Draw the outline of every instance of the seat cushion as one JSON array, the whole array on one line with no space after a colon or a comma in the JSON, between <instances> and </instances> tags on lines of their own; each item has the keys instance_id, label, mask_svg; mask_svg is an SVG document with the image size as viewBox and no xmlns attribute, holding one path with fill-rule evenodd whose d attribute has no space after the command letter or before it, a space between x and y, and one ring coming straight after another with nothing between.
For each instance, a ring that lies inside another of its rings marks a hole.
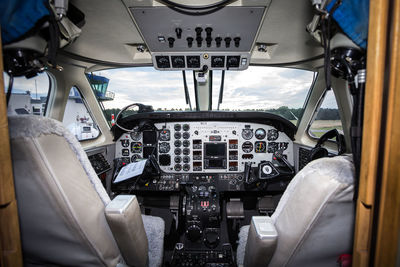
<instances>
[{"instance_id":1,"label":"seat cushion","mask_svg":"<svg viewBox=\"0 0 400 267\"><path fill-rule=\"evenodd\" d=\"M152 216L146 215L142 215L143 222L146 233L148 239L149 267L158 267L162 265L163 257L164 237L165 223L163 219L159 217Z\"/></svg>"},{"instance_id":2,"label":"seat cushion","mask_svg":"<svg viewBox=\"0 0 400 267\"><path fill-rule=\"evenodd\" d=\"M247 225L240 228L238 244L237 251L237 265L240 266L238 267L243 266L244 261L244 257L246 245L247 242L250 225Z\"/></svg>"}]
</instances>

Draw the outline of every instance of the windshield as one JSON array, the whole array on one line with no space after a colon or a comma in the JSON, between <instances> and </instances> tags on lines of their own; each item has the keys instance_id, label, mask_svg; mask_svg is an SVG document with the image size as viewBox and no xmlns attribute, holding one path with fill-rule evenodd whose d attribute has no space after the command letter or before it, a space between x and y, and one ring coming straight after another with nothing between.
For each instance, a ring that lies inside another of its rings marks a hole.
<instances>
[{"instance_id":1,"label":"windshield","mask_svg":"<svg viewBox=\"0 0 400 267\"><path fill-rule=\"evenodd\" d=\"M295 69L272 67L251 66L246 71L226 71L225 74L222 101L218 106L221 85L222 71L214 71L212 83L212 109L227 111L257 111L274 113L288 119L294 124L301 118L306 97L315 77L315 73L310 71ZM107 120L111 120L111 114L115 114L126 105L133 103L140 103L153 106L154 111L190 111L190 106L186 102L182 71L158 71L151 67L138 67L136 68L129 68L105 70L88 74L88 78L96 92L99 100L104 109ZM189 97L194 111L195 109L195 98L193 72L185 71Z\"/></svg>"}]
</instances>

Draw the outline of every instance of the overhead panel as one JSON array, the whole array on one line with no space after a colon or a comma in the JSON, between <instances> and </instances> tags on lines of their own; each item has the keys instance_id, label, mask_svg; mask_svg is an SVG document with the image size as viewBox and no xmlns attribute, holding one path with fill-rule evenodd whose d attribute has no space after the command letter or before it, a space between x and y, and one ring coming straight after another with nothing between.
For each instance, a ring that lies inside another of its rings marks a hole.
<instances>
[{"instance_id":1,"label":"overhead panel","mask_svg":"<svg viewBox=\"0 0 400 267\"><path fill-rule=\"evenodd\" d=\"M160 7L131 7L130 10L148 49L151 53L154 67L160 70L206 70L210 69L241 70L246 69L249 64L251 52L267 7L263 6L256 7L240 6L228 6L213 12L187 13L168 7L162 6Z\"/></svg>"}]
</instances>

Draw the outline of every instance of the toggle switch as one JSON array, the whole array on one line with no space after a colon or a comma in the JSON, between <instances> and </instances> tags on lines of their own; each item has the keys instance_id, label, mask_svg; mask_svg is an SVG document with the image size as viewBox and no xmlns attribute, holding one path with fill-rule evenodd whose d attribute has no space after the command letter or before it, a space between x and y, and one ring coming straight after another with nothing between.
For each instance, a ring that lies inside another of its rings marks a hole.
<instances>
[{"instance_id":1,"label":"toggle switch","mask_svg":"<svg viewBox=\"0 0 400 267\"><path fill-rule=\"evenodd\" d=\"M235 47L239 47L240 45L241 38L239 37L235 37L234 39Z\"/></svg>"},{"instance_id":2,"label":"toggle switch","mask_svg":"<svg viewBox=\"0 0 400 267\"><path fill-rule=\"evenodd\" d=\"M200 37L203 30L201 27L196 27L195 30L197 37Z\"/></svg>"},{"instance_id":3,"label":"toggle switch","mask_svg":"<svg viewBox=\"0 0 400 267\"><path fill-rule=\"evenodd\" d=\"M187 37L187 39L186 39L188 43L188 47L191 48L193 44L194 39L191 37Z\"/></svg>"},{"instance_id":4,"label":"toggle switch","mask_svg":"<svg viewBox=\"0 0 400 267\"><path fill-rule=\"evenodd\" d=\"M210 37L206 37L206 41L207 47L211 47L212 38Z\"/></svg>"},{"instance_id":5,"label":"toggle switch","mask_svg":"<svg viewBox=\"0 0 400 267\"><path fill-rule=\"evenodd\" d=\"M224 39L226 48L229 48L230 47L230 43L232 39L229 37L227 37Z\"/></svg>"},{"instance_id":6,"label":"toggle switch","mask_svg":"<svg viewBox=\"0 0 400 267\"><path fill-rule=\"evenodd\" d=\"M211 34L213 30L211 27L209 27L205 28L205 29L207 36L207 37L211 37Z\"/></svg>"},{"instance_id":7,"label":"toggle switch","mask_svg":"<svg viewBox=\"0 0 400 267\"><path fill-rule=\"evenodd\" d=\"M197 37L196 39L197 43L197 47L201 47L203 39L202 37Z\"/></svg>"},{"instance_id":8,"label":"toggle switch","mask_svg":"<svg viewBox=\"0 0 400 267\"><path fill-rule=\"evenodd\" d=\"M166 40L168 40L169 46L171 49L173 47L175 40L173 37L170 37Z\"/></svg>"},{"instance_id":9,"label":"toggle switch","mask_svg":"<svg viewBox=\"0 0 400 267\"><path fill-rule=\"evenodd\" d=\"M178 28L175 29L176 35L178 39L181 39L182 35L182 29L178 27Z\"/></svg>"},{"instance_id":10,"label":"toggle switch","mask_svg":"<svg viewBox=\"0 0 400 267\"><path fill-rule=\"evenodd\" d=\"M215 38L216 44L216 46L219 47L221 46L222 38L221 37L217 37Z\"/></svg>"}]
</instances>

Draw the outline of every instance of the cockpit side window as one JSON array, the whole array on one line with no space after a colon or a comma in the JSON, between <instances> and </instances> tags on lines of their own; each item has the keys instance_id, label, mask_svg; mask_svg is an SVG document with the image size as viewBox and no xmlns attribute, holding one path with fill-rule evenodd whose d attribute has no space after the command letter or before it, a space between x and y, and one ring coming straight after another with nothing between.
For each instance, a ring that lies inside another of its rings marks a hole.
<instances>
[{"instance_id":1,"label":"cockpit side window","mask_svg":"<svg viewBox=\"0 0 400 267\"><path fill-rule=\"evenodd\" d=\"M4 79L4 86L6 95L10 87L11 89L10 96L7 108L8 115L28 115L28 114L41 116L45 116L47 108L48 100L49 100L51 83L48 75L45 71L36 76L28 79L25 77L14 77L10 82L10 77L7 73L3 73Z\"/></svg>"},{"instance_id":2,"label":"cockpit side window","mask_svg":"<svg viewBox=\"0 0 400 267\"><path fill-rule=\"evenodd\" d=\"M337 103L333 90L327 90L324 95L320 106L316 113L312 122L309 126L308 131L309 135L314 138L318 138L328 131L332 129L336 129L343 134L343 128Z\"/></svg>"},{"instance_id":3,"label":"cockpit side window","mask_svg":"<svg viewBox=\"0 0 400 267\"><path fill-rule=\"evenodd\" d=\"M67 104L64 113L63 121L62 121L64 125L70 132L74 134L76 138L80 141L95 139L100 135L100 131L98 126L88 108L82 95L77 87L73 86L70 91L68 97Z\"/></svg>"}]
</instances>

